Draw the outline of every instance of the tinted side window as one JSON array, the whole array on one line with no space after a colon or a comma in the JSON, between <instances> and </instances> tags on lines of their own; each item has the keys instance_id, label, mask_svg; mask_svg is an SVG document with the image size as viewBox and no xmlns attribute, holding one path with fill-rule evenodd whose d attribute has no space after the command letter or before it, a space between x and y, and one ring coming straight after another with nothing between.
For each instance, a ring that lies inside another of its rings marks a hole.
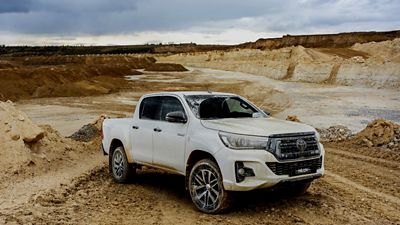
<instances>
[{"instance_id":1,"label":"tinted side window","mask_svg":"<svg viewBox=\"0 0 400 225\"><path fill-rule=\"evenodd\" d=\"M140 107L140 111L139 118L142 119L160 120L161 99L161 98L162 97L149 97L142 100Z\"/></svg>"},{"instance_id":2,"label":"tinted side window","mask_svg":"<svg viewBox=\"0 0 400 225\"><path fill-rule=\"evenodd\" d=\"M166 116L169 112L180 111L184 113L185 115L184 109L181 103L177 98L168 96L162 97L163 101L162 100L161 115L161 120L166 120Z\"/></svg>"}]
</instances>

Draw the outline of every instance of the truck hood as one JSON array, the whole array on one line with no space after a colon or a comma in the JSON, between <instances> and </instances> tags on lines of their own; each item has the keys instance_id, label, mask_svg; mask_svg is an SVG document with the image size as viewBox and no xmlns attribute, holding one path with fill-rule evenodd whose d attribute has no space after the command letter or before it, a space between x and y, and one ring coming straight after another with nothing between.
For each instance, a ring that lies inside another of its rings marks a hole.
<instances>
[{"instance_id":1,"label":"truck hood","mask_svg":"<svg viewBox=\"0 0 400 225\"><path fill-rule=\"evenodd\" d=\"M275 134L300 133L298 132L317 132L314 128L310 126L305 124L282 120L277 119L269 117L270 118L230 118L214 120L201 120L202 125L207 128L227 132L239 134L251 135L262 136L267 136Z\"/></svg>"}]
</instances>

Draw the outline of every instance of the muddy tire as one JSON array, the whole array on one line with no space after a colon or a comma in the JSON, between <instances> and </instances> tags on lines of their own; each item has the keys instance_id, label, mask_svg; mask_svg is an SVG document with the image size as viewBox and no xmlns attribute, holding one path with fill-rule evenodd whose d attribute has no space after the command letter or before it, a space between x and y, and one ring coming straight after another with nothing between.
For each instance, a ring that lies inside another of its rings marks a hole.
<instances>
[{"instance_id":1,"label":"muddy tire","mask_svg":"<svg viewBox=\"0 0 400 225\"><path fill-rule=\"evenodd\" d=\"M110 159L110 171L115 182L120 183L126 183L130 181L131 179L135 174L136 170L128 163L126 155L123 147L119 145L114 151Z\"/></svg>"},{"instance_id":2,"label":"muddy tire","mask_svg":"<svg viewBox=\"0 0 400 225\"><path fill-rule=\"evenodd\" d=\"M231 205L231 197L229 192L224 189L222 179L222 175L218 166L215 162L209 159L204 159L197 162L191 169L188 181L188 187L190 194L192 200L197 209L205 213L214 214L221 213L227 210Z\"/></svg>"}]
</instances>

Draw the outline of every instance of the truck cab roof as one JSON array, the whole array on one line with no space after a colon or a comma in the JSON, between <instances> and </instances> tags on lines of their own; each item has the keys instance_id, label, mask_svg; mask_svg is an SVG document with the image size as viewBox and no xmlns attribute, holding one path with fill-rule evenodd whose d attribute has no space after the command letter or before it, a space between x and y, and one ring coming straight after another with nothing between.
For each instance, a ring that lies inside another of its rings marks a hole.
<instances>
[{"instance_id":1,"label":"truck cab roof","mask_svg":"<svg viewBox=\"0 0 400 225\"><path fill-rule=\"evenodd\" d=\"M157 96L168 95L173 95L181 97L189 96L194 95L222 95L226 96L227 95L236 96L236 94L231 93L217 92L199 91L174 91L172 92L160 92L148 94L144 95L143 97Z\"/></svg>"}]
</instances>

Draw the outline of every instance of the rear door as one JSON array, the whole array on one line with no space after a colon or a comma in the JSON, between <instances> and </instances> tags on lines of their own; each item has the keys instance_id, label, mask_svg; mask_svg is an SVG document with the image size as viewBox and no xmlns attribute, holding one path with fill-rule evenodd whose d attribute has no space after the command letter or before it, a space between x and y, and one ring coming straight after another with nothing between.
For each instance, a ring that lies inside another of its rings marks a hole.
<instances>
[{"instance_id":1,"label":"rear door","mask_svg":"<svg viewBox=\"0 0 400 225\"><path fill-rule=\"evenodd\" d=\"M153 145L154 133L155 122L160 120L161 98L159 95L154 97L148 97L142 100L140 105L139 112L139 117L133 124L131 128L132 130L131 134L132 136L132 154L135 161L147 163L153 163Z\"/></svg>"},{"instance_id":2,"label":"rear door","mask_svg":"<svg viewBox=\"0 0 400 225\"><path fill-rule=\"evenodd\" d=\"M188 122L184 123L174 123L166 121L166 116L169 112L180 111L187 115L181 102L177 97L171 96L162 96L162 105L160 115L160 120L154 123L155 126L153 163L160 166L164 167L168 169L175 170L180 172L184 172L184 158L187 128L188 126Z\"/></svg>"}]
</instances>

